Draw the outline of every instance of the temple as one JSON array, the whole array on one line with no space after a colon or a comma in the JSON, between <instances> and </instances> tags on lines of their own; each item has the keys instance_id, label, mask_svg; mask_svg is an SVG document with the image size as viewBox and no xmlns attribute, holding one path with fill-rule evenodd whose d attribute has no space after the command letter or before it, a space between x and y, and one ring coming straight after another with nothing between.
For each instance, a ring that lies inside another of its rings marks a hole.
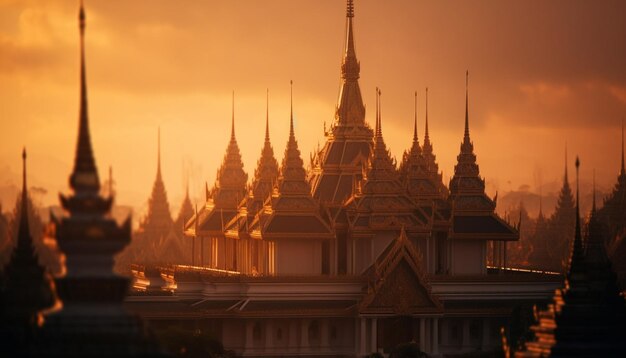
<instances>
[{"instance_id":1,"label":"temple","mask_svg":"<svg viewBox=\"0 0 626 358\"><path fill-rule=\"evenodd\" d=\"M311 155L310 167L305 169L294 126L294 116L297 111L292 90L288 140L280 166L274 155L269 133L269 108L265 114L265 139L252 181L248 184L235 134L233 112L230 142L211 191L207 183L207 200L185 224L184 234L193 247L188 253L193 263L163 266L155 279L163 289L147 295L140 292L155 286L148 275L150 268L135 271L137 293L127 298L125 306L150 321L153 328L192 327L220 340L224 347L246 357L275 356L362 356L374 353L388 354L401 343L414 342L420 350L435 357L480 351L497 352L501 346L500 327L511 325L520 306L529 307L538 302L547 302L562 279L556 274L510 270L506 263L506 242L518 240L518 229L495 215L496 202L485 194L485 181L480 175L469 128L469 94L466 90L465 130L450 187L444 185L433 148L426 103L423 144L418 139L417 93L412 145L403 156L399 168L386 146L383 129L382 91L377 88L373 130L367 123L359 81L361 65L356 56L353 0L348 0L339 97L331 126L325 129L325 144ZM497 260L489 267L486 259L491 248Z\"/></svg>"}]
</instances>

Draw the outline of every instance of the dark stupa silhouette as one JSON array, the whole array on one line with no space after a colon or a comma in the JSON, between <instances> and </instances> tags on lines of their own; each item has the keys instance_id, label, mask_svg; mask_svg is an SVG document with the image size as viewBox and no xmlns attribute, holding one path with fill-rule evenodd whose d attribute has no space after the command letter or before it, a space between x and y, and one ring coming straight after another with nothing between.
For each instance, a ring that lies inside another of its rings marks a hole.
<instances>
[{"instance_id":1,"label":"dark stupa silhouette","mask_svg":"<svg viewBox=\"0 0 626 358\"><path fill-rule=\"evenodd\" d=\"M622 357L626 351L626 307L624 299L621 295L616 283L616 276L612 269L606 251L601 224L597 219L595 207L595 197L585 241L582 236L579 210L578 175L579 160L576 160L577 175L575 231L564 287L555 291L553 301L546 310L537 313L537 324L531 327L534 338L525 344L524 350L516 353L514 357Z\"/></svg>"},{"instance_id":2,"label":"dark stupa silhouette","mask_svg":"<svg viewBox=\"0 0 626 358\"><path fill-rule=\"evenodd\" d=\"M85 13L81 2L79 16L81 47L79 132L74 169L70 177L71 196L60 195L62 206L70 215L59 220L53 216L57 230L56 236L60 250L66 254L66 276L55 279L58 294L63 305L62 309L47 316L45 324L40 332L35 354L39 356L72 357L159 357L163 355L139 318L124 311L122 304L129 286L129 279L113 274L113 256L129 244L131 227L130 218L120 227L110 215L113 197L104 198L100 194L100 184L90 139L87 105L87 95L84 54Z\"/></svg>"},{"instance_id":3,"label":"dark stupa silhouette","mask_svg":"<svg viewBox=\"0 0 626 358\"><path fill-rule=\"evenodd\" d=\"M4 352L10 355L25 353L36 337L37 330L41 321L41 311L50 307L54 304L55 300L50 278L44 267L39 263L39 259L35 249L29 226L28 211L28 201L26 170L26 149L23 153L23 183L20 216L17 237L17 243L13 251L9 262L3 270L4 284L0 305L0 339Z\"/></svg>"}]
</instances>

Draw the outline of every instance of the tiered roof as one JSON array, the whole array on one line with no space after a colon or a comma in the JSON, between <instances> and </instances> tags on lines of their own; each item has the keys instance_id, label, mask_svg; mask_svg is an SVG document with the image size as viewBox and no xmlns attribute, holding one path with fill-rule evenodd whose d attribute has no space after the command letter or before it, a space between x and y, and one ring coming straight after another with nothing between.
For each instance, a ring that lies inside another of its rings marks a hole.
<instances>
[{"instance_id":1,"label":"tiered roof","mask_svg":"<svg viewBox=\"0 0 626 358\"><path fill-rule=\"evenodd\" d=\"M160 143L160 130L159 128L158 136L157 159L157 171L155 181L153 185L152 193L148 203L148 212L140 226L140 231L151 240L160 240L162 236L164 236L168 234L172 227L173 222L167 197L167 193L162 179L161 168Z\"/></svg>"},{"instance_id":2,"label":"tiered roof","mask_svg":"<svg viewBox=\"0 0 626 358\"><path fill-rule=\"evenodd\" d=\"M279 170L278 163L275 158L273 148L271 144L269 132L269 108L267 102L266 113L266 124L264 145L254 173L254 178L249 188L248 195L240 202L236 216L226 225L226 235L235 238L249 237L249 224L253 221L255 216L263 207L265 201L271 193L277 179Z\"/></svg>"},{"instance_id":3,"label":"tiered roof","mask_svg":"<svg viewBox=\"0 0 626 358\"><path fill-rule=\"evenodd\" d=\"M309 178L314 198L323 203L327 203L331 205L339 205L351 195L355 184L361 177L361 168L367 161L371 154L373 133L371 129L365 122L365 110L358 81L360 74L360 63L357 59L355 50L353 25L354 11L353 0L348 0L347 4L346 25L346 38L344 55L341 67L341 87L334 120L329 131L325 133L326 142L323 148L315 153L311 161L311 172Z\"/></svg>"},{"instance_id":4,"label":"tiered roof","mask_svg":"<svg viewBox=\"0 0 626 358\"><path fill-rule=\"evenodd\" d=\"M349 225L353 231L369 231L373 229L382 230L388 229L397 230L405 226L413 231L428 224L430 216L421 209L417 208L416 204L408 195L399 178L395 163L386 147L383 137L380 109L380 92L377 88L376 123L376 131L373 154L369 161L363 179L350 198L345 204Z\"/></svg>"},{"instance_id":5,"label":"tiered roof","mask_svg":"<svg viewBox=\"0 0 626 358\"><path fill-rule=\"evenodd\" d=\"M449 219L449 209L446 201L448 194L448 190L443 183L441 173L438 172L438 167L428 133L428 114L427 110L428 102L426 102L426 112L425 141L424 148L420 147L417 131L417 91L415 94L415 112L413 136L413 140L411 148L403 153L403 158L399 170L401 180L408 193L418 204L424 211L430 214L434 220L441 221ZM426 88L426 97L428 92L428 88Z\"/></svg>"},{"instance_id":6,"label":"tiered roof","mask_svg":"<svg viewBox=\"0 0 626 358\"><path fill-rule=\"evenodd\" d=\"M476 161L476 156L473 151L473 143L470 138L467 83L468 79L468 73L466 73L466 93L465 126L464 137L460 147L460 153L457 157L454 174L450 181L450 200L452 207L452 218L453 236L457 238L474 238L478 237L491 240L517 240L519 236L518 232L511 226L498 217L494 212L496 206L494 201L485 194L485 180L479 176L479 167Z\"/></svg>"},{"instance_id":7,"label":"tiered roof","mask_svg":"<svg viewBox=\"0 0 626 358\"><path fill-rule=\"evenodd\" d=\"M217 172L216 181L213 188L206 193L208 197L206 204L194 218L187 225L187 229L191 230L195 230L197 220L197 225L199 233L221 236L224 232L225 226L237 213L237 208L241 200L245 197L247 192L246 187L248 177L243 168L243 164L240 152L235 135L234 94L233 95L231 133L230 140L222 163Z\"/></svg>"},{"instance_id":8,"label":"tiered roof","mask_svg":"<svg viewBox=\"0 0 626 358\"><path fill-rule=\"evenodd\" d=\"M253 236L271 240L284 238L299 239L308 237L320 239L329 239L334 237L334 233L327 219L327 215L320 207L319 203L312 197L309 184L306 180L306 173L295 136L293 122L293 103L291 106L289 139L286 147L275 190L265 203L265 207L257 216L251 226Z\"/></svg>"}]
</instances>

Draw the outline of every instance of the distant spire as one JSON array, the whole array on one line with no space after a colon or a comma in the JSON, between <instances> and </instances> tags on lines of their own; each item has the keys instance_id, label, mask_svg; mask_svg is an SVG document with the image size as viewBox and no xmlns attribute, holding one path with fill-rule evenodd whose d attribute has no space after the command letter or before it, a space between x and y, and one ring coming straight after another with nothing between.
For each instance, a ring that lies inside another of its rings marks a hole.
<instances>
[{"instance_id":1,"label":"distant spire","mask_svg":"<svg viewBox=\"0 0 626 358\"><path fill-rule=\"evenodd\" d=\"M414 111L414 127L413 140L414 142L418 142L417 129L417 91L415 91Z\"/></svg>"},{"instance_id":2,"label":"distant spire","mask_svg":"<svg viewBox=\"0 0 626 358\"><path fill-rule=\"evenodd\" d=\"M356 58L354 42L353 33L353 25L352 20L354 16L354 5L352 0L347 0L347 11L346 15L347 21L346 41L345 58L347 63L349 59L356 62ZM358 79L358 70L356 75Z\"/></svg>"},{"instance_id":3,"label":"distant spire","mask_svg":"<svg viewBox=\"0 0 626 358\"><path fill-rule=\"evenodd\" d=\"M466 99L465 118L465 125L464 140L469 141L470 136L469 133L469 124L468 105L468 81L469 71L466 71Z\"/></svg>"},{"instance_id":4,"label":"distant spire","mask_svg":"<svg viewBox=\"0 0 626 358\"><path fill-rule=\"evenodd\" d=\"M424 143L427 144L425 143L430 143L429 136L429 131L428 112L428 87L426 87L425 92L426 101L425 104L425 124Z\"/></svg>"},{"instance_id":5,"label":"distant spire","mask_svg":"<svg viewBox=\"0 0 626 358\"><path fill-rule=\"evenodd\" d=\"M380 91L378 87L377 86L375 90L376 98L376 105L375 112L376 110L375 123L375 137L378 137L380 133Z\"/></svg>"},{"instance_id":6,"label":"distant spire","mask_svg":"<svg viewBox=\"0 0 626 358\"><path fill-rule=\"evenodd\" d=\"M269 132L269 89L267 89L266 96L266 120L265 137L265 141L268 142L270 141Z\"/></svg>"},{"instance_id":7,"label":"distant spire","mask_svg":"<svg viewBox=\"0 0 626 358\"><path fill-rule=\"evenodd\" d=\"M624 121L622 118L622 168L620 172L620 176L626 175L626 170L624 170Z\"/></svg>"},{"instance_id":8,"label":"distant spire","mask_svg":"<svg viewBox=\"0 0 626 358\"><path fill-rule=\"evenodd\" d=\"M109 169L109 196L113 196L113 180L112 167L110 164Z\"/></svg>"},{"instance_id":9,"label":"distant spire","mask_svg":"<svg viewBox=\"0 0 626 358\"><path fill-rule=\"evenodd\" d=\"M538 217L542 217L543 216L542 207L542 189L540 185L539 190L539 212Z\"/></svg>"},{"instance_id":10,"label":"distant spire","mask_svg":"<svg viewBox=\"0 0 626 358\"><path fill-rule=\"evenodd\" d=\"M567 143L566 141L565 148L565 162L564 160L565 165L564 178L564 183L568 183L568 173L567 164L568 158L567 147Z\"/></svg>"},{"instance_id":11,"label":"distant spire","mask_svg":"<svg viewBox=\"0 0 626 358\"><path fill-rule=\"evenodd\" d=\"M581 234L580 215L580 210L579 187L579 170L580 162L578 156L575 163L576 169L576 202L575 235L573 244L572 257L570 261L570 273L572 270L572 266L577 260L582 259L583 251L583 246Z\"/></svg>"},{"instance_id":12,"label":"distant spire","mask_svg":"<svg viewBox=\"0 0 626 358\"><path fill-rule=\"evenodd\" d=\"M158 127L157 154L157 180L160 180L161 176L161 157L160 152L161 154L160 147L160 127Z\"/></svg>"},{"instance_id":13,"label":"distant spire","mask_svg":"<svg viewBox=\"0 0 626 358\"><path fill-rule=\"evenodd\" d=\"M85 59L84 38L86 21L85 20L85 12L81 1L79 15L80 43L80 97L79 120L79 129L74 170L70 177L70 185L76 191L98 192L100 187L97 170L94 160L89 131L88 109Z\"/></svg>"},{"instance_id":14,"label":"distant spire","mask_svg":"<svg viewBox=\"0 0 626 358\"><path fill-rule=\"evenodd\" d=\"M234 91L233 89L232 96L232 106L231 111L232 115L231 124L231 141L235 141L235 124L234 105Z\"/></svg>"},{"instance_id":15,"label":"distant spire","mask_svg":"<svg viewBox=\"0 0 626 358\"><path fill-rule=\"evenodd\" d=\"M29 245L32 245L32 238L31 238L28 220L28 212L27 208L28 204L28 194L26 174L26 150L24 146L22 154L23 164L23 178L22 199L21 212L19 229L18 234L18 240L27 239Z\"/></svg>"},{"instance_id":16,"label":"distant spire","mask_svg":"<svg viewBox=\"0 0 626 358\"><path fill-rule=\"evenodd\" d=\"M290 80L290 130L289 137L290 141L293 137L295 139L294 129L293 118L293 82L294 81Z\"/></svg>"}]
</instances>

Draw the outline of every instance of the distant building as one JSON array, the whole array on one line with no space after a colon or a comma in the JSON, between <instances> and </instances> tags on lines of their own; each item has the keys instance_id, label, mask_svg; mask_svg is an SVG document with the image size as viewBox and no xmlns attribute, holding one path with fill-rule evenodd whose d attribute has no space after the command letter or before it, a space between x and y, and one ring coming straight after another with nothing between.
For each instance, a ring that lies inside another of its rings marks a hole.
<instances>
[{"instance_id":1,"label":"distant building","mask_svg":"<svg viewBox=\"0 0 626 358\"><path fill-rule=\"evenodd\" d=\"M626 349L626 304L617 285L616 276L612 269L605 247L606 241L603 228L603 224L599 221L595 206L595 199L589 222L588 231L584 241L581 232L578 193L577 189L574 239L571 246L570 258L563 288L556 290L553 301L546 309L536 313L537 322L531 329L533 336L515 356L519 358L530 357L622 357Z\"/></svg>"}]
</instances>

